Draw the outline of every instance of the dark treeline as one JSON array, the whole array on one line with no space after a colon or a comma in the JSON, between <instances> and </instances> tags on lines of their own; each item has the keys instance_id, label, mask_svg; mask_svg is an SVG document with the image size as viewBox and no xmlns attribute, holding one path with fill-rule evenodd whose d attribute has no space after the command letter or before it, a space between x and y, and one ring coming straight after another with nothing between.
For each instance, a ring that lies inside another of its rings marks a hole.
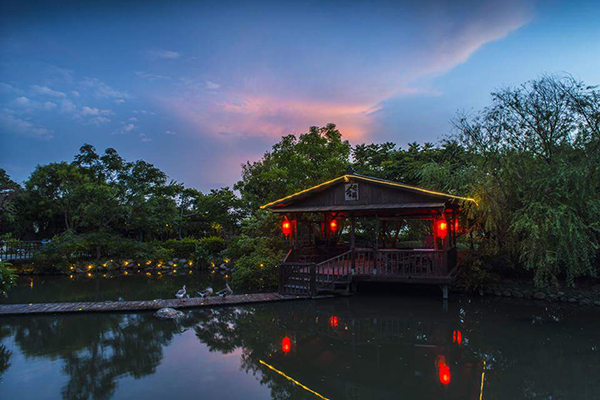
<instances>
[{"instance_id":1,"label":"dark treeline","mask_svg":"<svg viewBox=\"0 0 600 400\"><path fill-rule=\"evenodd\" d=\"M84 145L73 161L38 166L23 186L16 184L0 169L0 233L21 239L54 238L53 243L79 240L91 255L106 257L116 247L128 245L145 257L163 257L164 241L188 238L212 241L211 257L231 258L235 269L233 281L265 287L274 284L276 264L285 246L281 239L276 218L260 210L260 205L343 174L349 166L359 173L475 198L478 206L465 205L469 233L464 239L471 249L465 260L475 276L485 280L493 272L512 271L531 275L538 286L555 285L561 280L573 286L577 277L595 277L599 269L600 225L600 94L598 90L568 77L546 76L518 87L500 90L492 94L492 104L474 115L460 115L454 120L454 131L437 145L412 143L403 149L392 143L350 145L332 123L322 128L312 127L306 134L285 136L257 162L242 165L242 179L231 188L224 188L204 194L168 179L158 168L143 161L127 162L112 148L99 155L91 145Z\"/></svg>"}]
</instances>

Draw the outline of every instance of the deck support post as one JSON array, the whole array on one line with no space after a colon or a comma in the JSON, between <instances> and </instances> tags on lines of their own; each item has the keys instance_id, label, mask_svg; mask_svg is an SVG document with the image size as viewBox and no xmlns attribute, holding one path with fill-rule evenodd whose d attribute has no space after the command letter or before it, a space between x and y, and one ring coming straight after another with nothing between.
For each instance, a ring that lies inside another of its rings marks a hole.
<instances>
[{"instance_id":1,"label":"deck support post","mask_svg":"<svg viewBox=\"0 0 600 400\"><path fill-rule=\"evenodd\" d=\"M356 262L355 241L355 218L353 213L350 217L351 221L350 238L351 260L351 267L353 271L356 271Z\"/></svg>"},{"instance_id":2,"label":"deck support post","mask_svg":"<svg viewBox=\"0 0 600 400\"><path fill-rule=\"evenodd\" d=\"M442 290L443 300L448 300L448 285L441 285L440 288Z\"/></svg>"},{"instance_id":3,"label":"deck support post","mask_svg":"<svg viewBox=\"0 0 600 400\"><path fill-rule=\"evenodd\" d=\"M316 297L317 293L316 276L316 263L312 263L310 266L310 296L312 297Z\"/></svg>"}]
</instances>

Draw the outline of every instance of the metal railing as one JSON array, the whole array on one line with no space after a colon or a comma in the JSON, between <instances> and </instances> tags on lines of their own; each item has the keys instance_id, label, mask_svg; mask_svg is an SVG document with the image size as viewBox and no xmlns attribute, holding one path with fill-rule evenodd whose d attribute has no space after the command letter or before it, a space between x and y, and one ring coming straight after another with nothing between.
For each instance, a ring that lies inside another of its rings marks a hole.
<instances>
[{"instance_id":1,"label":"metal railing","mask_svg":"<svg viewBox=\"0 0 600 400\"><path fill-rule=\"evenodd\" d=\"M24 260L31 259L35 253L39 251L46 242L40 241L29 241L7 240L0 240L0 259L8 261Z\"/></svg>"}]
</instances>

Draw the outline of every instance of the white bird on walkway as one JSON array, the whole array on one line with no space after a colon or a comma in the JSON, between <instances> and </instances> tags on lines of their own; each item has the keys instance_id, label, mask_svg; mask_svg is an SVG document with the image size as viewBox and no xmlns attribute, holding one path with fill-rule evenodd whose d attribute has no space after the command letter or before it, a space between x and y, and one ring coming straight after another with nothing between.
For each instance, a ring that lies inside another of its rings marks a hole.
<instances>
[{"instance_id":1,"label":"white bird on walkway","mask_svg":"<svg viewBox=\"0 0 600 400\"><path fill-rule=\"evenodd\" d=\"M183 300L186 294L186 285L184 285L182 289L178 291L175 295L178 299Z\"/></svg>"},{"instance_id":2,"label":"white bird on walkway","mask_svg":"<svg viewBox=\"0 0 600 400\"><path fill-rule=\"evenodd\" d=\"M213 294L213 290L212 287L208 286L205 290L197 292L200 297L205 298L212 295Z\"/></svg>"},{"instance_id":3,"label":"white bird on walkway","mask_svg":"<svg viewBox=\"0 0 600 400\"><path fill-rule=\"evenodd\" d=\"M226 284L226 288L216 293L221 297L224 298L229 295L231 295L234 293L228 284L227 282Z\"/></svg>"}]
</instances>

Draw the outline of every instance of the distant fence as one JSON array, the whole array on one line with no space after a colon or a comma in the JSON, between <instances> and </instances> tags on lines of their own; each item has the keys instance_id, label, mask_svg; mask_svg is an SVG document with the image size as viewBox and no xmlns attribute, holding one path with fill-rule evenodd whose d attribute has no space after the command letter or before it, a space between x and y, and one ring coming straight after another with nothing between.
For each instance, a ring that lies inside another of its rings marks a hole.
<instances>
[{"instance_id":1,"label":"distant fence","mask_svg":"<svg viewBox=\"0 0 600 400\"><path fill-rule=\"evenodd\" d=\"M0 260L12 261L19 260L27 260L32 258L34 254L40 250L44 244L48 243L48 241L24 241L10 240L6 241L0 240Z\"/></svg>"}]
</instances>

